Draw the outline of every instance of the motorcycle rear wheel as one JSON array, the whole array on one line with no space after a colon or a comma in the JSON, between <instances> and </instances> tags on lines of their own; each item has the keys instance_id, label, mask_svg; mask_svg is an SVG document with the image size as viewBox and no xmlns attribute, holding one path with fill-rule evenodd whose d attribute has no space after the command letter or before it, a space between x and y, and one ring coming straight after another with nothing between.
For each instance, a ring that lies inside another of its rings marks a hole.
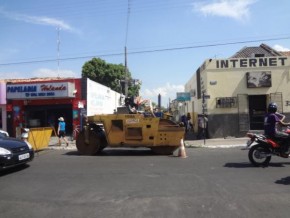
<instances>
[{"instance_id":1,"label":"motorcycle rear wheel","mask_svg":"<svg viewBox=\"0 0 290 218\"><path fill-rule=\"evenodd\" d=\"M257 167L263 167L268 166L270 161L271 161L271 156L267 156L271 154L271 153L270 149L260 144L259 144L252 146L249 151L248 156L249 159L252 164Z\"/></svg>"}]
</instances>

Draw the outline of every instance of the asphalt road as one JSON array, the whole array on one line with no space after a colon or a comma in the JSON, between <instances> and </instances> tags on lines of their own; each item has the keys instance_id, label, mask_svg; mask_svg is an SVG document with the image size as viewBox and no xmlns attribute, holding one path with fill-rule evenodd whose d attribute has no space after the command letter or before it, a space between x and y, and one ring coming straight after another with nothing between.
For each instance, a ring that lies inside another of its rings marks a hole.
<instances>
[{"instance_id":1,"label":"asphalt road","mask_svg":"<svg viewBox=\"0 0 290 218\"><path fill-rule=\"evenodd\" d=\"M79 156L76 151L69 150L47 150L39 152L29 166L1 173L0 180L0 204L1 218L22 217L36 218L67 217L71 218L78 217L116 217L120 218L155 217L207 217L261 217L265 218L270 217L289 217L290 209L290 159L273 158L272 162L268 168L254 168L248 161L247 152L238 147L230 148L186 148L187 155L185 159L173 156L160 156L152 154L149 150L106 149L102 156Z\"/></svg>"}]
</instances>

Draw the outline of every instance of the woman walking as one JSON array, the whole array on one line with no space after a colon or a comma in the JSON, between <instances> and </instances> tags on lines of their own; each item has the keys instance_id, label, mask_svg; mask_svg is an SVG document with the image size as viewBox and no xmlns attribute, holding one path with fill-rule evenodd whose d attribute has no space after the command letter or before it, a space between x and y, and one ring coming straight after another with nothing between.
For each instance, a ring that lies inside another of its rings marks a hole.
<instances>
[{"instance_id":1,"label":"woman walking","mask_svg":"<svg viewBox=\"0 0 290 218\"><path fill-rule=\"evenodd\" d=\"M65 118L61 117L57 120L59 120L58 129L57 134L58 132L59 142L60 147L61 145L61 139L62 137L65 142L67 147L69 143L68 142L68 141L65 136L66 124L64 121L64 119Z\"/></svg>"}]
</instances>

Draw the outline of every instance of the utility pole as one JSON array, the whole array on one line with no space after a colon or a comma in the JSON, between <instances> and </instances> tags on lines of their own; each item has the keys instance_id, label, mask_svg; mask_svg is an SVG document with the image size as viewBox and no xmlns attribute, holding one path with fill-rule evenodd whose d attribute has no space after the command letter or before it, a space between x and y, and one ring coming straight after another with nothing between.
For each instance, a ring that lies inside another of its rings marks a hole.
<instances>
[{"instance_id":1,"label":"utility pole","mask_svg":"<svg viewBox=\"0 0 290 218\"><path fill-rule=\"evenodd\" d=\"M205 101L206 99L210 99L210 95L206 95L204 90L202 93L202 103L203 115L202 113L203 119L203 132L204 146L206 142L205 138L206 140L206 135L207 121L207 117L206 119L205 114L207 110L207 106Z\"/></svg>"},{"instance_id":2,"label":"utility pole","mask_svg":"<svg viewBox=\"0 0 290 218\"><path fill-rule=\"evenodd\" d=\"M57 74L59 78L59 58L60 54L59 56L60 46L60 27L57 27Z\"/></svg>"},{"instance_id":3,"label":"utility pole","mask_svg":"<svg viewBox=\"0 0 290 218\"><path fill-rule=\"evenodd\" d=\"M158 94L158 106L160 112L161 109L161 94Z\"/></svg>"},{"instance_id":4,"label":"utility pole","mask_svg":"<svg viewBox=\"0 0 290 218\"><path fill-rule=\"evenodd\" d=\"M128 97L128 76L127 61L127 49L125 45L125 97Z\"/></svg>"},{"instance_id":5,"label":"utility pole","mask_svg":"<svg viewBox=\"0 0 290 218\"><path fill-rule=\"evenodd\" d=\"M202 103L203 113L202 114L203 118L202 116L203 122L203 126L204 124L203 128L203 132L202 135L203 133L204 146L206 143L205 137L206 139L205 134L205 125L206 127L205 120L205 108L206 110L205 101L205 93L203 90L202 95Z\"/></svg>"}]
</instances>

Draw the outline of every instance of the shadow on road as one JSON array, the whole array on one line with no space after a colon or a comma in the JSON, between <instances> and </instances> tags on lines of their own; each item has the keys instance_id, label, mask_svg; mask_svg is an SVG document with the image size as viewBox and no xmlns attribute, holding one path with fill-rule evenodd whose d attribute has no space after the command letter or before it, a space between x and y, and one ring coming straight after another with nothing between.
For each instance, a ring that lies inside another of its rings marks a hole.
<instances>
[{"instance_id":1,"label":"shadow on road","mask_svg":"<svg viewBox=\"0 0 290 218\"><path fill-rule=\"evenodd\" d=\"M227 163L223 166L225 167L232 168L246 168L253 167L253 165L249 163Z\"/></svg>"},{"instance_id":2,"label":"shadow on road","mask_svg":"<svg viewBox=\"0 0 290 218\"><path fill-rule=\"evenodd\" d=\"M131 148L125 149L113 149L109 148L111 149L106 149L99 155L106 156L152 156L157 154L153 153L151 149L129 149Z\"/></svg>"},{"instance_id":3,"label":"shadow on road","mask_svg":"<svg viewBox=\"0 0 290 218\"><path fill-rule=\"evenodd\" d=\"M225 167L232 168L250 168L248 167L254 168L258 168L258 167L253 166L251 163L227 163L223 166ZM289 166L290 163L285 163L285 162L283 163L269 163L269 165L268 166L260 167L260 168L273 167L285 167L285 164L288 164Z\"/></svg>"},{"instance_id":4,"label":"shadow on road","mask_svg":"<svg viewBox=\"0 0 290 218\"><path fill-rule=\"evenodd\" d=\"M156 156L159 154L155 154L151 149L133 149L127 148L129 149L119 148L121 149L115 148L106 148L99 154L94 155L97 156ZM70 151L66 153L63 155L67 155L80 156L79 152L77 151ZM167 156L165 155L159 155L162 156ZM89 154L88 156L90 156Z\"/></svg>"},{"instance_id":5,"label":"shadow on road","mask_svg":"<svg viewBox=\"0 0 290 218\"><path fill-rule=\"evenodd\" d=\"M0 171L0 177L8 175L14 173L21 171L31 166L27 165L29 164L25 164L23 165L17 166L12 168L6 169L2 171Z\"/></svg>"},{"instance_id":6,"label":"shadow on road","mask_svg":"<svg viewBox=\"0 0 290 218\"><path fill-rule=\"evenodd\" d=\"M290 176L284 178L282 178L279 180L275 181L276 184L289 185L290 185Z\"/></svg>"},{"instance_id":7,"label":"shadow on road","mask_svg":"<svg viewBox=\"0 0 290 218\"><path fill-rule=\"evenodd\" d=\"M69 151L65 153L62 155L66 155L77 156L81 156L78 151Z\"/></svg>"}]
</instances>

